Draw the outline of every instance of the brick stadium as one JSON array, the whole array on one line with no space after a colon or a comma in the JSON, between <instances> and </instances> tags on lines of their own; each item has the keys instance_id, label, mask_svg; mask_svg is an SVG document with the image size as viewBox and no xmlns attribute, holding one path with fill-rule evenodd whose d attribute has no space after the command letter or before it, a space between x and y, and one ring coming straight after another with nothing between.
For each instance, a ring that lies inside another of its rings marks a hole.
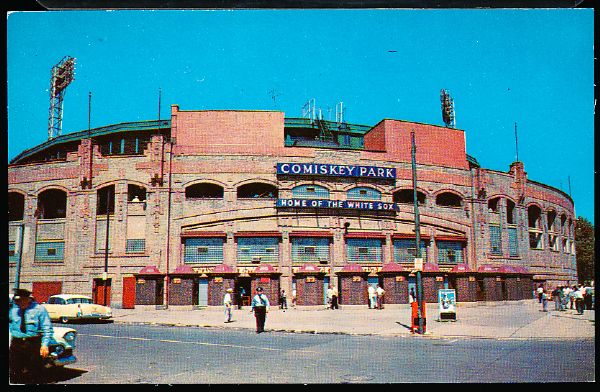
<instances>
[{"instance_id":1,"label":"brick stadium","mask_svg":"<svg viewBox=\"0 0 600 392\"><path fill-rule=\"evenodd\" d=\"M306 118L289 118L281 111L183 110L172 104L170 119L123 123L58 136L15 157L8 166L9 238L9 268L11 283L19 273L21 287L30 288L40 302L58 292L89 294L98 302L128 309L137 306L217 306L227 288L247 294L234 300L247 303L249 294L260 284L273 301L281 289L296 290L298 306L323 304L326 287L337 286L341 304L367 304L367 284L381 283L386 291L385 303L408 303L408 288L415 284L413 267L416 247L411 162L411 131L416 142L417 196L419 208L424 300L437 302L437 288L455 288L458 301L494 301L528 299L539 283L549 287L576 282L573 199L560 190L528 179L522 162L513 162L506 172L484 169L466 151L465 130L384 118L374 127Z\"/></svg>"}]
</instances>

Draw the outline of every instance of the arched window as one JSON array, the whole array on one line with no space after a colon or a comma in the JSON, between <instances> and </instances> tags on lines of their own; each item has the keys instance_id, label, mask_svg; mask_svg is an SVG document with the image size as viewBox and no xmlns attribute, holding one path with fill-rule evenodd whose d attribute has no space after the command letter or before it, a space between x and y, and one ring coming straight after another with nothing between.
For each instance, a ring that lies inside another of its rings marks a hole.
<instances>
[{"instance_id":1,"label":"arched window","mask_svg":"<svg viewBox=\"0 0 600 392\"><path fill-rule=\"evenodd\" d=\"M106 215L107 213L114 214L115 198L115 185L110 185L97 190L97 208L96 215Z\"/></svg>"},{"instance_id":2,"label":"arched window","mask_svg":"<svg viewBox=\"0 0 600 392\"><path fill-rule=\"evenodd\" d=\"M561 226L561 232L563 235L567 234L567 230L568 230L566 226L567 222L567 218L565 214L563 214L565 213L561 214L560 222Z\"/></svg>"},{"instance_id":3,"label":"arched window","mask_svg":"<svg viewBox=\"0 0 600 392\"><path fill-rule=\"evenodd\" d=\"M269 184L256 182L243 185L237 188L237 198L278 198L278 189L274 186Z\"/></svg>"},{"instance_id":4,"label":"arched window","mask_svg":"<svg viewBox=\"0 0 600 392\"><path fill-rule=\"evenodd\" d=\"M541 223L541 210L538 206L534 205L531 205L528 209L528 226L529 228L540 229L542 228Z\"/></svg>"},{"instance_id":5,"label":"arched window","mask_svg":"<svg viewBox=\"0 0 600 392\"><path fill-rule=\"evenodd\" d=\"M454 193L448 192L444 192L437 195L436 199L436 203L438 206L447 207L461 207L462 205L462 198L458 195Z\"/></svg>"},{"instance_id":6,"label":"arched window","mask_svg":"<svg viewBox=\"0 0 600 392\"><path fill-rule=\"evenodd\" d=\"M66 217L67 195L65 191L57 189L48 189L38 195L38 202L36 214L39 219L57 219Z\"/></svg>"},{"instance_id":7,"label":"arched window","mask_svg":"<svg viewBox=\"0 0 600 392\"><path fill-rule=\"evenodd\" d=\"M549 210L547 213L547 217L548 231L553 232L555 231L556 227L555 225L557 213L553 210Z\"/></svg>"},{"instance_id":8,"label":"arched window","mask_svg":"<svg viewBox=\"0 0 600 392\"><path fill-rule=\"evenodd\" d=\"M366 187L357 187L351 189L347 191L347 199L352 200L381 200L381 192L375 189Z\"/></svg>"},{"instance_id":9,"label":"arched window","mask_svg":"<svg viewBox=\"0 0 600 392\"><path fill-rule=\"evenodd\" d=\"M200 183L192 185L185 188L185 195L186 199L192 199L215 198L223 198L224 191L223 187L215 184L209 183Z\"/></svg>"},{"instance_id":10,"label":"arched window","mask_svg":"<svg viewBox=\"0 0 600 392\"><path fill-rule=\"evenodd\" d=\"M489 199L488 204L488 212L493 213L498 213L500 212L500 208L501 202L500 204L501 198L502 197L497 197Z\"/></svg>"},{"instance_id":11,"label":"arched window","mask_svg":"<svg viewBox=\"0 0 600 392\"><path fill-rule=\"evenodd\" d=\"M315 185L302 185L292 188L292 198L317 199L329 199L330 195L329 190L323 186Z\"/></svg>"},{"instance_id":12,"label":"arched window","mask_svg":"<svg viewBox=\"0 0 600 392\"><path fill-rule=\"evenodd\" d=\"M515 224L516 222L516 208L515 210L516 205L514 202L509 199L506 199L507 206L506 221L509 224Z\"/></svg>"},{"instance_id":13,"label":"arched window","mask_svg":"<svg viewBox=\"0 0 600 392\"><path fill-rule=\"evenodd\" d=\"M24 212L24 197L22 194L15 192L8 192L8 221L18 221L23 220Z\"/></svg>"},{"instance_id":14,"label":"arched window","mask_svg":"<svg viewBox=\"0 0 600 392\"><path fill-rule=\"evenodd\" d=\"M139 202L146 201L146 188L132 184L128 184L128 201L131 202Z\"/></svg>"},{"instance_id":15,"label":"arched window","mask_svg":"<svg viewBox=\"0 0 600 392\"><path fill-rule=\"evenodd\" d=\"M402 189L393 193L393 202L403 204L413 204L414 202L413 189ZM425 194L417 190L417 201L418 205L424 205L426 198Z\"/></svg>"}]
</instances>

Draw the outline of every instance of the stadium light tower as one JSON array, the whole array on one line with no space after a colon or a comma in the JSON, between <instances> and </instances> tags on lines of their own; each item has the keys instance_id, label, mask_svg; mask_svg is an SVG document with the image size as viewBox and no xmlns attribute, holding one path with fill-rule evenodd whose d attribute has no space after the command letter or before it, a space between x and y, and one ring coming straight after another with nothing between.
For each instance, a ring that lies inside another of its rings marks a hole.
<instances>
[{"instance_id":1,"label":"stadium light tower","mask_svg":"<svg viewBox=\"0 0 600 392\"><path fill-rule=\"evenodd\" d=\"M75 58L66 55L62 60L53 67L51 71L50 98L50 104L48 126L48 140L60 136L62 129L63 100L66 88L74 79Z\"/></svg>"}]
</instances>

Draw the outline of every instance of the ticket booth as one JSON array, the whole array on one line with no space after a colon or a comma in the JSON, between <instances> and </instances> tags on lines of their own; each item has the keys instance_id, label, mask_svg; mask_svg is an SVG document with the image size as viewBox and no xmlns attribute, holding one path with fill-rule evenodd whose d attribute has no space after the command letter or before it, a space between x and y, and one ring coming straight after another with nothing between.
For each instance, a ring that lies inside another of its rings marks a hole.
<instances>
[{"instance_id":1,"label":"ticket booth","mask_svg":"<svg viewBox=\"0 0 600 392\"><path fill-rule=\"evenodd\" d=\"M339 290L339 302L343 305L368 305L367 279L369 272L363 270L361 266L356 264L347 264L338 272Z\"/></svg>"},{"instance_id":2,"label":"ticket booth","mask_svg":"<svg viewBox=\"0 0 600 392\"><path fill-rule=\"evenodd\" d=\"M281 274L276 268L269 264L262 264L248 274L252 277L251 284L251 291L250 295L251 299L255 295L257 286L263 288L263 292L268 298L271 306L277 306L279 302L279 294L280 290L279 277Z\"/></svg>"},{"instance_id":3,"label":"ticket booth","mask_svg":"<svg viewBox=\"0 0 600 392\"><path fill-rule=\"evenodd\" d=\"M223 299L227 289L231 288L234 292L234 303L237 304L239 297L235 291L235 286L236 278L238 275L236 269L231 266L225 264L221 264L214 267L207 275L209 276L208 281L208 306L221 306L223 303Z\"/></svg>"},{"instance_id":4,"label":"ticket booth","mask_svg":"<svg viewBox=\"0 0 600 392\"><path fill-rule=\"evenodd\" d=\"M477 299L477 281L474 272L465 264L457 264L451 269L450 274L454 282L454 288L456 291L456 302L475 302Z\"/></svg>"},{"instance_id":5,"label":"ticket booth","mask_svg":"<svg viewBox=\"0 0 600 392\"><path fill-rule=\"evenodd\" d=\"M174 271L170 273L169 286L169 292L168 299L169 305L179 306L186 305L194 305L197 301L197 290L195 290L195 285L198 274L188 265L179 265Z\"/></svg>"},{"instance_id":6,"label":"ticket booth","mask_svg":"<svg viewBox=\"0 0 600 392\"><path fill-rule=\"evenodd\" d=\"M384 264L382 268L378 273L382 282L382 287L385 291L384 300L386 304L405 304L409 302L408 293L408 273L400 264L391 262Z\"/></svg>"},{"instance_id":7,"label":"ticket booth","mask_svg":"<svg viewBox=\"0 0 600 392\"><path fill-rule=\"evenodd\" d=\"M159 271L159 269L153 265L151 266L147 266L141 269L136 275L136 286L135 305L163 305L164 285L164 279L165 275Z\"/></svg>"},{"instance_id":8,"label":"ticket booth","mask_svg":"<svg viewBox=\"0 0 600 392\"><path fill-rule=\"evenodd\" d=\"M305 305L323 305L324 289L324 281L325 273L321 271L319 267L315 265L307 264L299 268L295 274L296 292L296 304L300 306Z\"/></svg>"}]
</instances>

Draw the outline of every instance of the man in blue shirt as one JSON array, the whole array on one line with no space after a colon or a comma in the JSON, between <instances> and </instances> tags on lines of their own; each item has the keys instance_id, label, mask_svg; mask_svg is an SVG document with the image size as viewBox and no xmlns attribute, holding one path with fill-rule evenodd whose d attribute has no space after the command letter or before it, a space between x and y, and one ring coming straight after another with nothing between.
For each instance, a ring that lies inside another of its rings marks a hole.
<instances>
[{"instance_id":1,"label":"man in blue shirt","mask_svg":"<svg viewBox=\"0 0 600 392\"><path fill-rule=\"evenodd\" d=\"M264 332L264 326L267 313L270 305L267 296L263 294L263 290L261 287L257 287L256 292L257 293L253 298L251 304L252 309L251 312L254 312L256 320L256 332L260 333Z\"/></svg>"},{"instance_id":2,"label":"man in blue shirt","mask_svg":"<svg viewBox=\"0 0 600 392\"><path fill-rule=\"evenodd\" d=\"M23 289L16 289L13 298L14 303L9 310L9 330L11 338L9 357L10 379L12 383L35 383L42 379L44 367L43 359L47 358L49 354L49 344L53 336L53 327L47 310L32 299L30 291Z\"/></svg>"}]
</instances>

